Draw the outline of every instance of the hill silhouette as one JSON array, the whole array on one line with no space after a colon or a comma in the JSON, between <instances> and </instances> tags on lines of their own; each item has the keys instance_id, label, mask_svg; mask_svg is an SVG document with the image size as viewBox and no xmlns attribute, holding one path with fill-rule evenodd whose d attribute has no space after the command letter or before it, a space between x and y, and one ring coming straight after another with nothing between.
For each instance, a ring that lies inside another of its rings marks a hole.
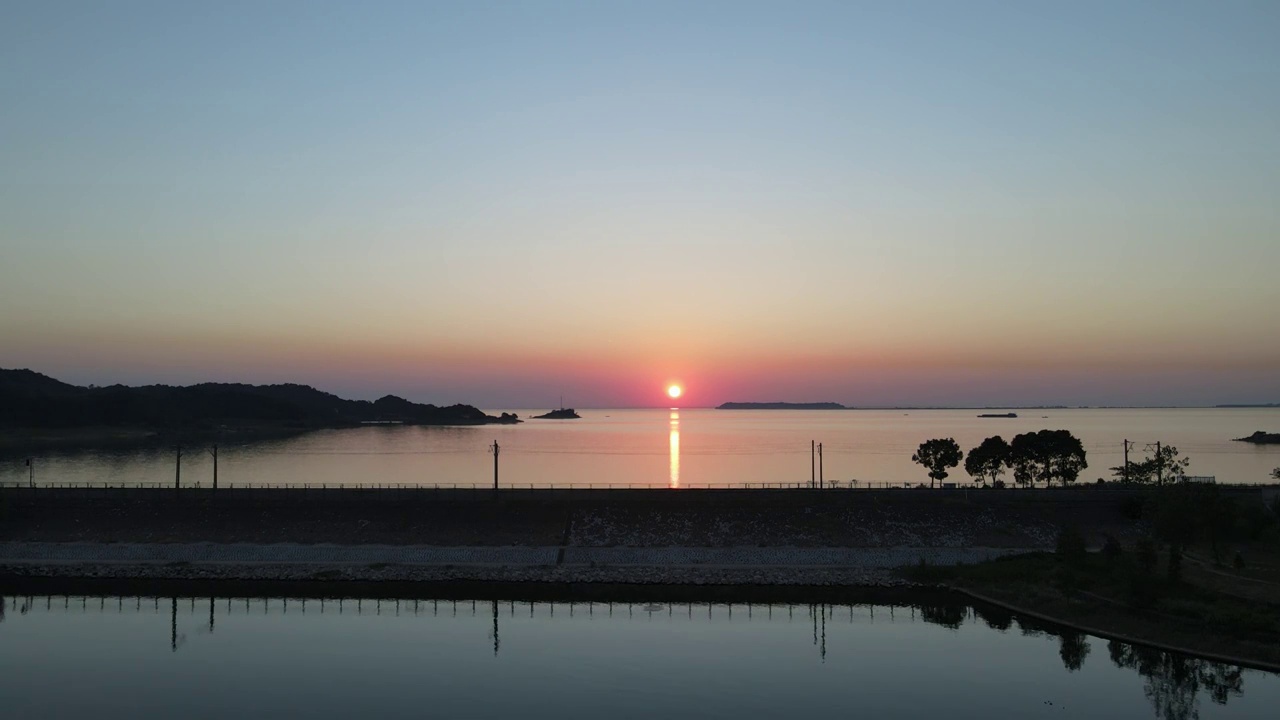
<instances>
[{"instance_id":1,"label":"hill silhouette","mask_svg":"<svg viewBox=\"0 0 1280 720\"><path fill-rule=\"evenodd\" d=\"M813 403L795 402L724 402L715 409L730 410L833 410L850 409L845 406L834 402L817 402Z\"/></svg>"},{"instance_id":2,"label":"hill silhouette","mask_svg":"<svg viewBox=\"0 0 1280 720\"><path fill-rule=\"evenodd\" d=\"M87 387L72 385L33 371L0 369L0 427L17 428L64 429L90 427L138 427L167 430L249 426L260 427L324 428L353 426L370 422L394 422L425 425L474 425L518 421L514 415L491 416L472 406L460 404L445 407L416 403L389 395L375 401L347 400L305 385L294 384L260 385L211 383L183 386L168 385Z\"/></svg>"}]
</instances>

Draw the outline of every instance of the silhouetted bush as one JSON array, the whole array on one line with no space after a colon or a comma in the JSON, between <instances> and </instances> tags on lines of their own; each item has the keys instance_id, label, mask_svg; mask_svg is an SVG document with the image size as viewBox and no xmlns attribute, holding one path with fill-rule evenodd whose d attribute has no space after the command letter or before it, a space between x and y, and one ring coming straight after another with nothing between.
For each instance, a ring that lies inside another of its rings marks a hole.
<instances>
[{"instance_id":1,"label":"silhouetted bush","mask_svg":"<svg viewBox=\"0 0 1280 720\"><path fill-rule=\"evenodd\" d=\"M1105 538L1104 544L1102 550L1103 555L1109 563L1113 563L1121 557L1123 553L1122 547L1116 538L1108 534Z\"/></svg>"},{"instance_id":2,"label":"silhouetted bush","mask_svg":"<svg viewBox=\"0 0 1280 720\"><path fill-rule=\"evenodd\" d=\"M1130 606L1136 609L1144 610L1153 608L1158 603L1158 588L1150 575L1134 573L1130 575L1128 582L1127 599Z\"/></svg>"},{"instance_id":3,"label":"silhouetted bush","mask_svg":"<svg viewBox=\"0 0 1280 720\"><path fill-rule=\"evenodd\" d=\"M1063 526L1058 533L1055 552L1059 558L1065 562L1073 564L1080 562L1086 554L1086 546L1085 539L1074 526Z\"/></svg>"},{"instance_id":4,"label":"silhouetted bush","mask_svg":"<svg viewBox=\"0 0 1280 720\"><path fill-rule=\"evenodd\" d=\"M1119 509L1122 515L1127 519L1133 521L1140 520L1143 516L1145 507L1145 498L1139 495L1135 494L1126 496L1121 502Z\"/></svg>"},{"instance_id":5,"label":"silhouetted bush","mask_svg":"<svg viewBox=\"0 0 1280 720\"><path fill-rule=\"evenodd\" d=\"M1149 576L1153 573L1158 563L1158 554L1154 544L1149 538L1142 538L1135 544L1135 558L1138 570L1143 574Z\"/></svg>"},{"instance_id":6,"label":"silhouetted bush","mask_svg":"<svg viewBox=\"0 0 1280 720\"><path fill-rule=\"evenodd\" d=\"M1065 594L1071 594L1080 588L1080 579L1075 570L1068 566L1064 565L1060 565L1054 569L1052 580L1055 587L1061 592Z\"/></svg>"},{"instance_id":7,"label":"silhouetted bush","mask_svg":"<svg viewBox=\"0 0 1280 720\"><path fill-rule=\"evenodd\" d=\"M1181 548L1176 545L1172 545L1169 549L1167 569L1168 580L1172 583L1176 584L1181 582L1182 576L1183 554Z\"/></svg>"},{"instance_id":8,"label":"silhouetted bush","mask_svg":"<svg viewBox=\"0 0 1280 720\"><path fill-rule=\"evenodd\" d=\"M1259 540L1267 528L1276 525L1277 520L1273 512L1262 503L1248 502L1236 502L1234 529L1237 536L1251 540Z\"/></svg>"}]
</instances>

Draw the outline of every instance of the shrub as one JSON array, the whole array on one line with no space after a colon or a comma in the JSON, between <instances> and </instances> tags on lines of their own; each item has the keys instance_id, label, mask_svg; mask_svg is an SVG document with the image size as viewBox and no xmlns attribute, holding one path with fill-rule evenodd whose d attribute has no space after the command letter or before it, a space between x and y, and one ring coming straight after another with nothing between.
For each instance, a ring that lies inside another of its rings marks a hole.
<instances>
[{"instance_id":1,"label":"shrub","mask_svg":"<svg viewBox=\"0 0 1280 720\"><path fill-rule=\"evenodd\" d=\"M1073 564L1082 560L1086 553L1086 545L1085 540L1078 530L1073 526L1068 525L1061 528L1057 536L1056 553L1060 560Z\"/></svg>"},{"instance_id":2,"label":"shrub","mask_svg":"<svg viewBox=\"0 0 1280 720\"><path fill-rule=\"evenodd\" d=\"M1064 594L1072 594L1080 587L1080 580L1075 571L1069 567L1060 565L1054 569L1052 577L1052 582L1057 589Z\"/></svg>"},{"instance_id":3,"label":"shrub","mask_svg":"<svg viewBox=\"0 0 1280 720\"><path fill-rule=\"evenodd\" d=\"M1157 589L1151 577L1138 574L1133 574L1129 577L1127 599L1131 607L1144 610L1152 608L1156 605L1158 598Z\"/></svg>"},{"instance_id":4,"label":"shrub","mask_svg":"<svg viewBox=\"0 0 1280 720\"><path fill-rule=\"evenodd\" d=\"M1255 612L1249 609L1234 605L1211 608L1206 619L1210 625L1229 629L1239 632L1260 633L1269 633L1274 632L1276 625L1275 618L1268 612Z\"/></svg>"},{"instance_id":5,"label":"shrub","mask_svg":"<svg viewBox=\"0 0 1280 720\"><path fill-rule=\"evenodd\" d=\"M1126 496L1121 502L1119 509L1122 515L1127 519L1133 521L1140 520L1143 516L1145 503L1144 498L1136 494Z\"/></svg>"},{"instance_id":6,"label":"shrub","mask_svg":"<svg viewBox=\"0 0 1280 720\"><path fill-rule=\"evenodd\" d=\"M1142 538L1137 543L1135 547L1135 557L1138 568L1142 575L1150 576L1154 571L1158 563L1158 554L1154 544L1149 538Z\"/></svg>"},{"instance_id":7,"label":"shrub","mask_svg":"<svg viewBox=\"0 0 1280 720\"><path fill-rule=\"evenodd\" d=\"M1103 555L1109 563L1113 563L1123 555L1123 548L1115 537L1106 534L1102 551Z\"/></svg>"},{"instance_id":8,"label":"shrub","mask_svg":"<svg viewBox=\"0 0 1280 720\"><path fill-rule=\"evenodd\" d=\"M1167 569L1168 579L1171 583L1176 584L1180 583L1182 578L1182 570L1183 556L1181 548L1175 544L1169 547L1169 553Z\"/></svg>"}]
</instances>

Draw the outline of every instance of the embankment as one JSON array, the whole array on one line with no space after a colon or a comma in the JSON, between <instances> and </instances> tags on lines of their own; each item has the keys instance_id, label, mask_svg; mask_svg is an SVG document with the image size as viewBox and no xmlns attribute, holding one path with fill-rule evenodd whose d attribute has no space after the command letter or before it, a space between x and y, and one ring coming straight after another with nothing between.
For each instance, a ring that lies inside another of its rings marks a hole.
<instances>
[{"instance_id":1,"label":"embankment","mask_svg":"<svg viewBox=\"0 0 1280 720\"><path fill-rule=\"evenodd\" d=\"M1050 547L1059 526L1070 523L1091 536L1132 530L1122 508L1128 491L1087 488L1043 490L865 490L514 490L192 489L2 489L0 497L0 541L128 543L284 543L358 545L637 547L980 547Z\"/></svg>"},{"instance_id":2,"label":"embankment","mask_svg":"<svg viewBox=\"0 0 1280 720\"><path fill-rule=\"evenodd\" d=\"M627 584L774 586L882 586L903 584L891 570L903 564L964 564L1052 546L1059 525L1072 524L1092 537L1129 534L1134 528L1122 511L1126 493L1085 488L1047 491L653 490L512 490L182 489L11 489L0 490L0 579L77 578L101 580L233 582L310 581L349 582Z\"/></svg>"}]
</instances>

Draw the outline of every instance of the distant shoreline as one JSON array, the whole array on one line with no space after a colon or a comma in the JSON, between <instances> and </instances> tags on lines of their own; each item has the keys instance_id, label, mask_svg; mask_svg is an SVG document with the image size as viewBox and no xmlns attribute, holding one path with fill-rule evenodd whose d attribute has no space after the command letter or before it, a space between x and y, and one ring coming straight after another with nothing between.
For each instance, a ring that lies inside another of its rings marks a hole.
<instances>
[{"instance_id":1,"label":"distant shoreline","mask_svg":"<svg viewBox=\"0 0 1280 720\"><path fill-rule=\"evenodd\" d=\"M830 402L796 403L788 402L725 402L715 408L719 410L838 410L851 409L838 403Z\"/></svg>"},{"instance_id":2,"label":"distant shoreline","mask_svg":"<svg viewBox=\"0 0 1280 720\"><path fill-rule=\"evenodd\" d=\"M179 443L193 439L214 441L225 438L229 441L291 436L313 430L359 427L369 425L471 426L520 423L519 417L511 414L489 415L470 405L439 406L417 403L389 394L375 401L344 399L306 385L292 384L254 385L231 383L206 383L184 386L169 385L85 387L65 383L29 369L0 369L0 451L10 447L62 447L104 445L135 446L153 443Z\"/></svg>"}]
</instances>

